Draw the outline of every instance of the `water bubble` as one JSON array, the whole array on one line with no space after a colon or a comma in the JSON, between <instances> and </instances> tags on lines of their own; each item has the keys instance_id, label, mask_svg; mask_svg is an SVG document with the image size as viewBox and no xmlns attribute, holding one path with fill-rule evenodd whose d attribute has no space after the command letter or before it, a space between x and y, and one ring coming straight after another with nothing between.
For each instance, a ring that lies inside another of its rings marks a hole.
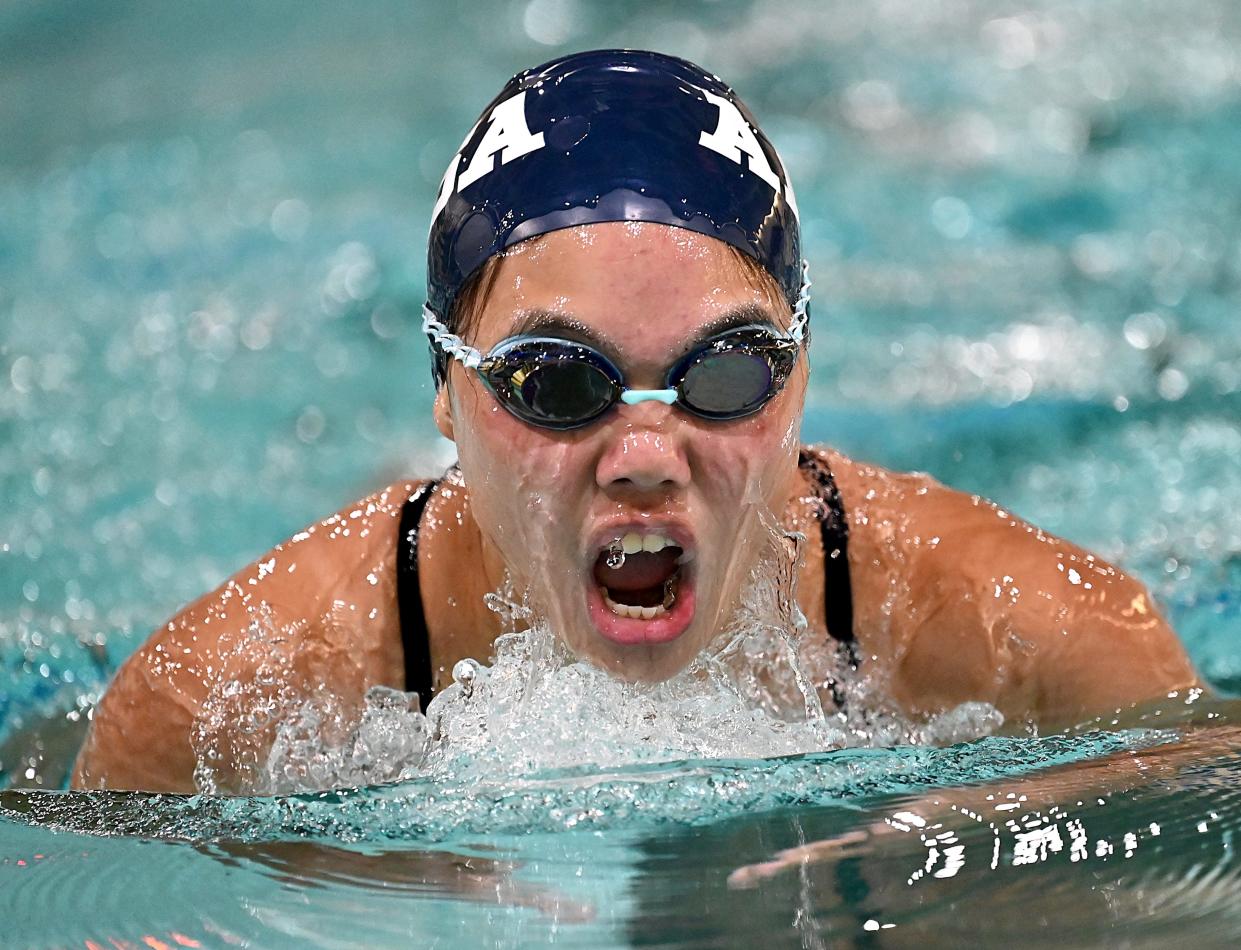
<instances>
[{"instance_id":1,"label":"water bubble","mask_svg":"<svg viewBox=\"0 0 1241 950\"><path fill-rule=\"evenodd\" d=\"M468 697L473 693L475 683L482 669L481 665L476 660L466 658L454 665L452 672L452 678L461 688L464 695Z\"/></svg>"},{"instance_id":2,"label":"water bubble","mask_svg":"<svg viewBox=\"0 0 1241 950\"><path fill-rule=\"evenodd\" d=\"M567 42L581 27L582 11L576 0L531 0L524 11L522 19L523 28L528 36L536 42L545 45L554 46Z\"/></svg>"},{"instance_id":3,"label":"water bubble","mask_svg":"<svg viewBox=\"0 0 1241 950\"><path fill-rule=\"evenodd\" d=\"M1030 24L1026 19L1018 17L1000 17L987 22L980 28L981 39L991 48L999 67L1008 70L1017 70L1031 64L1038 56L1038 39Z\"/></svg>"},{"instance_id":4,"label":"water bubble","mask_svg":"<svg viewBox=\"0 0 1241 950\"><path fill-rule=\"evenodd\" d=\"M895 88L890 82L872 79L859 82L849 87L843 94L842 109L849 122L856 127L871 132L880 132L888 130L904 120L906 113Z\"/></svg>"},{"instance_id":5,"label":"water bubble","mask_svg":"<svg viewBox=\"0 0 1241 950\"><path fill-rule=\"evenodd\" d=\"M1157 380L1157 391L1162 398L1168 401L1176 401L1185 396L1189 388L1189 380L1185 373L1175 368L1167 368L1160 373Z\"/></svg>"},{"instance_id":6,"label":"water bubble","mask_svg":"<svg viewBox=\"0 0 1241 950\"><path fill-rule=\"evenodd\" d=\"M312 443L322 436L326 426L326 418L322 410L314 405L308 405L297 419L295 428L298 439L305 443Z\"/></svg>"},{"instance_id":7,"label":"water bubble","mask_svg":"<svg viewBox=\"0 0 1241 950\"><path fill-rule=\"evenodd\" d=\"M33 359L27 355L16 357L10 369L10 381L13 389L20 393L29 393L34 387L36 365Z\"/></svg>"},{"instance_id":8,"label":"water bubble","mask_svg":"<svg viewBox=\"0 0 1241 950\"><path fill-rule=\"evenodd\" d=\"M269 224L274 235L283 242L292 243L299 241L305 234L309 225L311 214L308 206L302 200L290 198L283 200L277 204L270 215Z\"/></svg>"},{"instance_id":9,"label":"water bubble","mask_svg":"<svg viewBox=\"0 0 1241 950\"><path fill-rule=\"evenodd\" d=\"M607 550L606 565L611 569L615 570L620 568L624 565L626 556L621 538L617 538L612 541Z\"/></svg>"},{"instance_id":10,"label":"water bubble","mask_svg":"<svg viewBox=\"0 0 1241 950\"><path fill-rule=\"evenodd\" d=\"M1143 312L1134 314L1127 318L1124 324L1124 337L1129 344L1136 349L1145 350L1157 347L1164 342L1168 331L1167 324L1161 316L1153 312Z\"/></svg>"},{"instance_id":11,"label":"water bubble","mask_svg":"<svg viewBox=\"0 0 1241 950\"><path fill-rule=\"evenodd\" d=\"M934 202L931 209L931 218L933 226L948 239L958 240L965 237L973 226L973 216L968 204L958 198L951 196L942 196Z\"/></svg>"}]
</instances>

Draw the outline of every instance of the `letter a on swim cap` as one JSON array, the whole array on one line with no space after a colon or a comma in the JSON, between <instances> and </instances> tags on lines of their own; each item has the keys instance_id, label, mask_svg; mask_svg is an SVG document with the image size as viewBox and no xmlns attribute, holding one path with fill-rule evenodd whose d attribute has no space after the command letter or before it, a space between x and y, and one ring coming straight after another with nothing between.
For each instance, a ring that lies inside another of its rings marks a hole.
<instances>
[{"instance_id":1,"label":"letter a on swim cap","mask_svg":"<svg viewBox=\"0 0 1241 950\"><path fill-rule=\"evenodd\" d=\"M490 118L490 123L469 164L459 177L457 184L457 190L465 188L495 169L495 153L500 152L500 160L503 164L542 148L544 144L543 132L532 134L528 127L525 114L526 91L523 91L493 107Z\"/></svg>"},{"instance_id":2,"label":"letter a on swim cap","mask_svg":"<svg viewBox=\"0 0 1241 950\"><path fill-rule=\"evenodd\" d=\"M705 98L719 108L719 117L716 129L712 132L702 131L699 144L740 164L742 151L747 155L749 170L765 181L779 194L780 181L767 159L752 129L732 102L705 89L700 89Z\"/></svg>"}]
</instances>

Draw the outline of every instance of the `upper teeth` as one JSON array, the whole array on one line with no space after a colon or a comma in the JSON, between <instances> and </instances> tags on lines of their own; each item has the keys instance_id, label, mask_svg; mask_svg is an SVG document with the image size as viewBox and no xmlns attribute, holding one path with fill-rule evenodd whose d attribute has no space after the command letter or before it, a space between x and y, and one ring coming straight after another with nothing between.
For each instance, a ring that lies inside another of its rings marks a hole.
<instances>
[{"instance_id":1,"label":"upper teeth","mask_svg":"<svg viewBox=\"0 0 1241 950\"><path fill-rule=\"evenodd\" d=\"M625 554L630 555L642 552L656 553L667 547L675 546L675 542L663 536L655 534L642 535L636 532L628 532L621 539L621 544Z\"/></svg>"}]
</instances>

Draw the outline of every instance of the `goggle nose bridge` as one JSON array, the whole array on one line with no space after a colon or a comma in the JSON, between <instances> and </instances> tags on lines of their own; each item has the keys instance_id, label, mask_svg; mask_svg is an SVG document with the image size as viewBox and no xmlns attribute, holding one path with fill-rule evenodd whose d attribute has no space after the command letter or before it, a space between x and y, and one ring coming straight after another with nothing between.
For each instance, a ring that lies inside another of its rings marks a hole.
<instances>
[{"instance_id":1,"label":"goggle nose bridge","mask_svg":"<svg viewBox=\"0 0 1241 950\"><path fill-rule=\"evenodd\" d=\"M673 405L679 396L675 389L644 390L634 389L627 389L622 392L620 397L621 401L628 405L633 405L647 401L657 401L667 405Z\"/></svg>"}]
</instances>

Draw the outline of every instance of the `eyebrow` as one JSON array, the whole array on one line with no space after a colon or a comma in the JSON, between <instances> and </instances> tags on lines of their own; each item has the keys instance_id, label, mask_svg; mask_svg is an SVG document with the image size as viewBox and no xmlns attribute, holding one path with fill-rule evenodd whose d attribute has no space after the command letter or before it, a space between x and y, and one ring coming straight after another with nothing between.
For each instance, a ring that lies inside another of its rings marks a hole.
<instances>
[{"instance_id":1,"label":"eyebrow","mask_svg":"<svg viewBox=\"0 0 1241 950\"><path fill-rule=\"evenodd\" d=\"M521 312L511 329L510 335L546 334L589 344L610 357L617 356L615 344L586 325L562 314L540 308ZM706 340L721 333L741 326L766 325L781 330L770 311L755 304L744 304L731 309L702 325L684 345L681 352L687 352Z\"/></svg>"},{"instance_id":2,"label":"eyebrow","mask_svg":"<svg viewBox=\"0 0 1241 950\"><path fill-rule=\"evenodd\" d=\"M521 312L510 330L510 336L527 335L551 335L587 343L603 351L612 349L607 340L584 324L560 313L541 309L534 309Z\"/></svg>"},{"instance_id":3,"label":"eyebrow","mask_svg":"<svg viewBox=\"0 0 1241 950\"><path fill-rule=\"evenodd\" d=\"M769 310L754 304L745 304L731 309L700 327L698 332L689 342L687 346L691 347L723 332L742 326L766 325L784 333Z\"/></svg>"}]
</instances>

